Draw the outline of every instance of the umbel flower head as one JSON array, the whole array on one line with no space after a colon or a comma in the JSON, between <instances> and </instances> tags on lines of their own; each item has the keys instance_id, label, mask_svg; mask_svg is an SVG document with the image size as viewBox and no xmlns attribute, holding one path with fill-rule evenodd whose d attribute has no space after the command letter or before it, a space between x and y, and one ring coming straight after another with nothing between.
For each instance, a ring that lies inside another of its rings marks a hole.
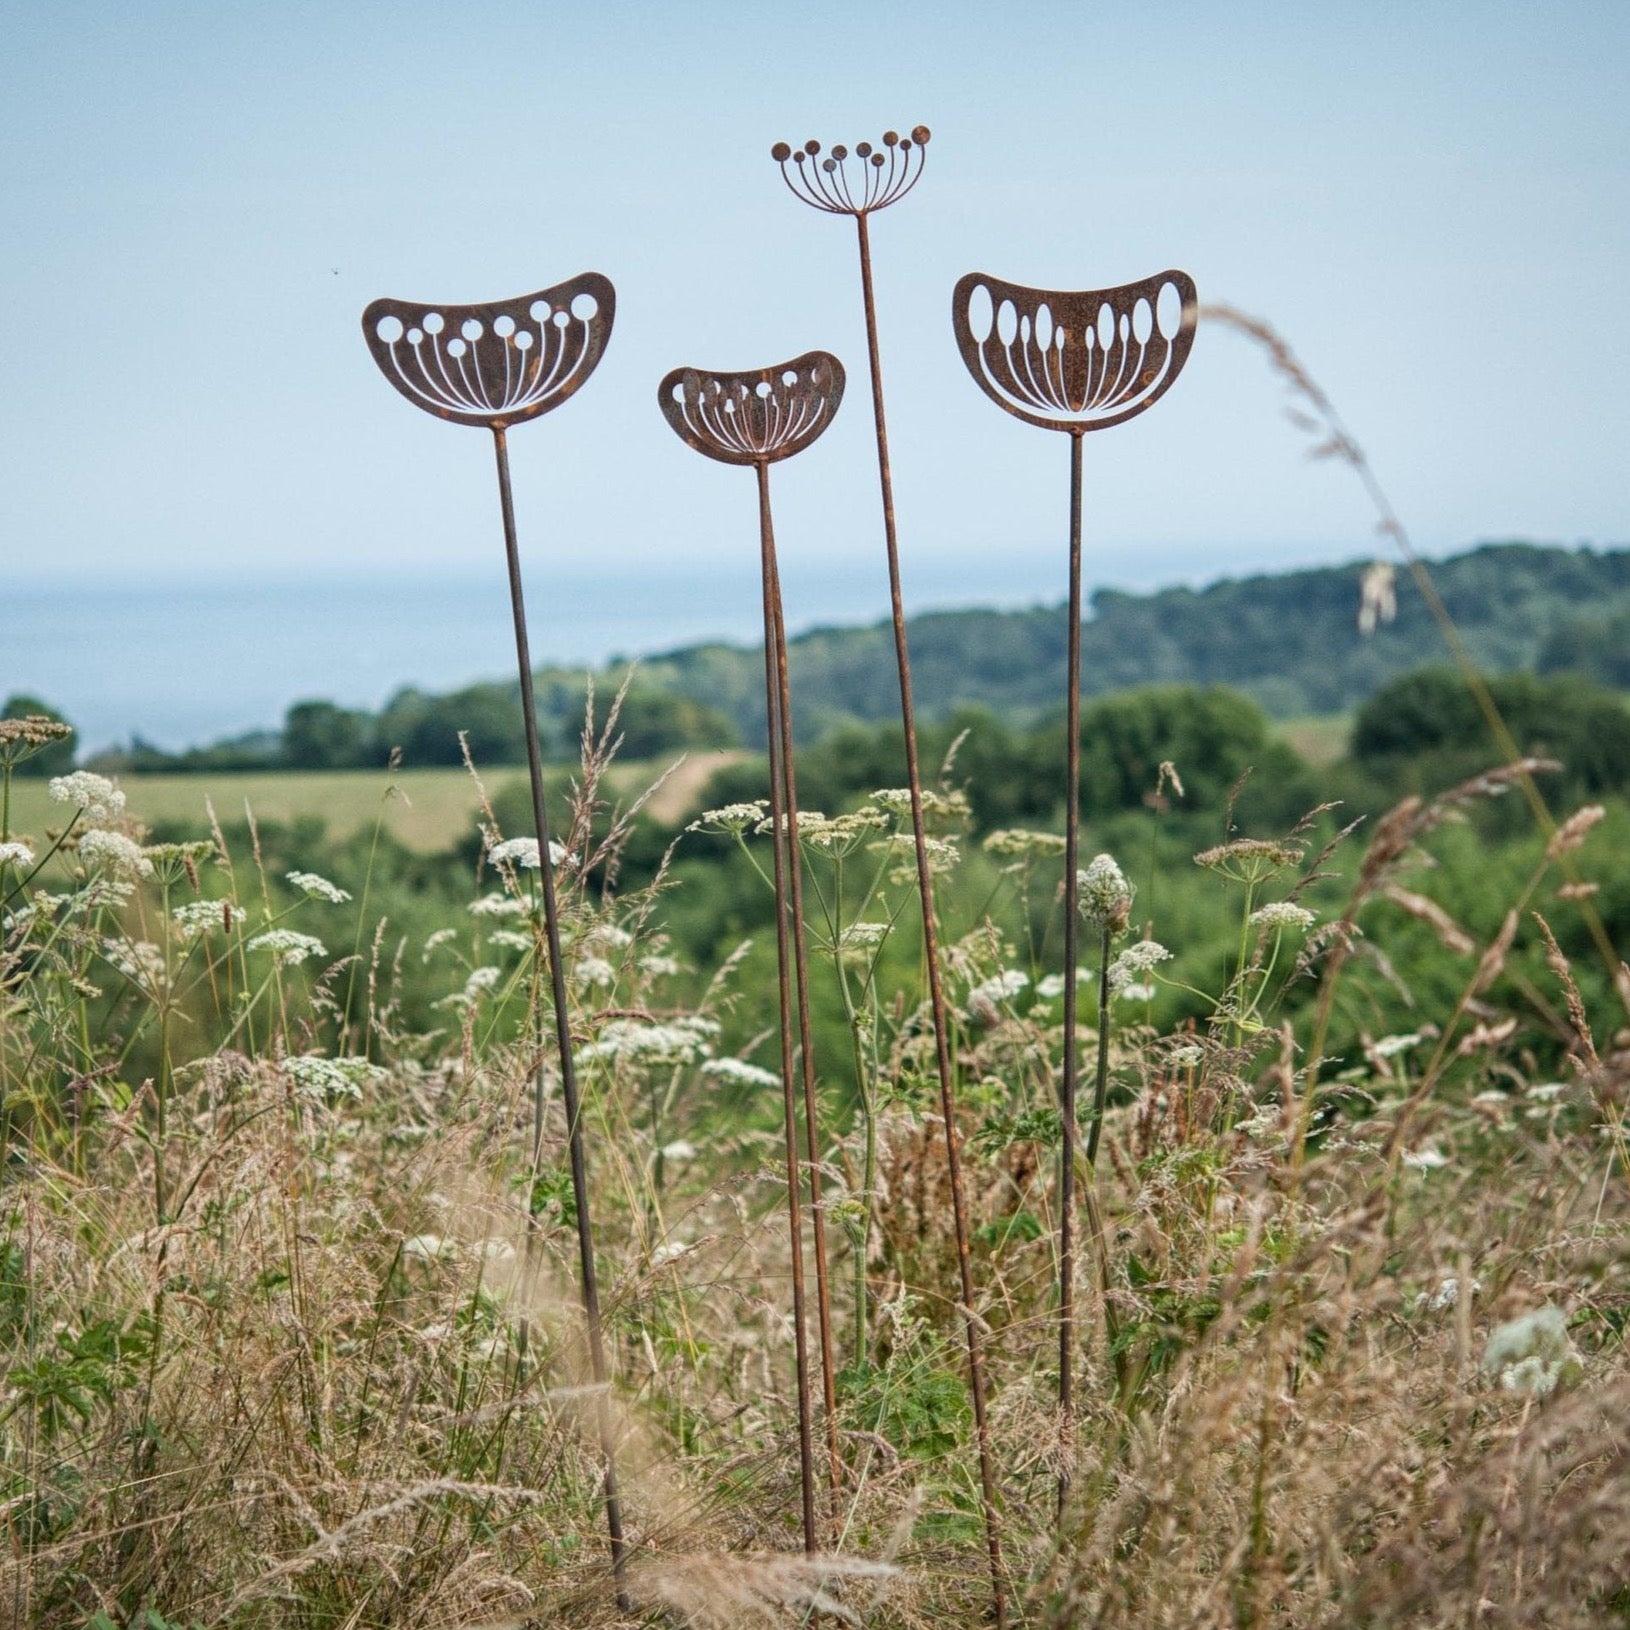
<instances>
[{"instance_id":1,"label":"umbel flower head","mask_svg":"<svg viewBox=\"0 0 1630 1630\"><path fill-rule=\"evenodd\" d=\"M904 139L892 130L884 133L880 148L862 140L852 151L841 143L825 153L820 142L812 140L795 149L785 142L777 142L770 152L790 190L803 201L824 212L861 216L888 206L910 191L921 176L930 130L919 124Z\"/></svg>"},{"instance_id":2,"label":"umbel flower head","mask_svg":"<svg viewBox=\"0 0 1630 1630\"><path fill-rule=\"evenodd\" d=\"M72 735L72 726L44 715L28 715L20 718L0 719L0 765L14 767Z\"/></svg>"},{"instance_id":3,"label":"umbel flower head","mask_svg":"<svg viewBox=\"0 0 1630 1630\"><path fill-rule=\"evenodd\" d=\"M1124 931L1129 923L1133 889L1113 857L1106 853L1101 853L1077 876L1078 906L1083 915L1114 936Z\"/></svg>"}]
</instances>

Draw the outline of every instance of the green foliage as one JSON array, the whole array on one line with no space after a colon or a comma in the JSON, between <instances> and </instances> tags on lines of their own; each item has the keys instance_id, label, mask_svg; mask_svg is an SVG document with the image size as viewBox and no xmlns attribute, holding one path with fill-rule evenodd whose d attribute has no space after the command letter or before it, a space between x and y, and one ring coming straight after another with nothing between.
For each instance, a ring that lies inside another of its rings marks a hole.
<instances>
[{"instance_id":1,"label":"green foliage","mask_svg":"<svg viewBox=\"0 0 1630 1630\"><path fill-rule=\"evenodd\" d=\"M291 769L334 769L363 766L378 757L373 719L364 711L340 708L327 701L308 701L295 704L286 712L281 747L284 761Z\"/></svg>"}]
</instances>

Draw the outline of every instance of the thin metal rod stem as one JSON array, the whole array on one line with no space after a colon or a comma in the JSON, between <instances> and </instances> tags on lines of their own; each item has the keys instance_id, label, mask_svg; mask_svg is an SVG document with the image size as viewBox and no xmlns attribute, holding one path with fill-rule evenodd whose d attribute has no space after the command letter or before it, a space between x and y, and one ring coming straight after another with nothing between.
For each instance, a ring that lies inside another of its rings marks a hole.
<instances>
[{"instance_id":1,"label":"thin metal rod stem","mask_svg":"<svg viewBox=\"0 0 1630 1630\"><path fill-rule=\"evenodd\" d=\"M803 1531L806 1554L813 1556L819 1551L813 1469L812 1407L807 1344L801 1202L802 1183L797 1142L797 1112L794 1082L794 1027L796 1019L791 984L787 823L783 766L784 738L777 667L775 555L766 466L760 462L757 468L761 543L761 565L765 654L765 690L769 748L779 1009L789 1238L792 1279Z\"/></svg>"},{"instance_id":2,"label":"thin metal rod stem","mask_svg":"<svg viewBox=\"0 0 1630 1630\"><path fill-rule=\"evenodd\" d=\"M556 894L537 725L536 710L506 439L503 427L493 429L526 740L534 823L538 845L557 1052L566 1114L580 1262L582 1299L586 1317L592 1378L596 1392L597 1427L604 1466L603 1492L618 1606L626 1614L631 1610L625 1582L625 1550L608 1390L580 1106L573 1061L564 967L561 952ZM541 1157L545 1073L540 1035L534 1104L532 1167L535 1178Z\"/></svg>"},{"instance_id":3,"label":"thin metal rod stem","mask_svg":"<svg viewBox=\"0 0 1630 1630\"><path fill-rule=\"evenodd\" d=\"M785 620L769 500L768 464L757 464L762 534L766 541L777 678L781 769L791 910L791 938L797 1007L812 1228L817 1286L817 1320L822 1359L823 1394L833 1520L841 1499L842 1473L829 1269L822 1191L820 1126L809 991L799 818Z\"/></svg>"},{"instance_id":4,"label":"thin metal rod stem","mask_svg":"<svg viewBox=\"0 0 1630 1630\"><path fill-rule=\"evenodd\" d=\"M1079 956L1080 709L1082 585L1083 433L1070 435L1071 456L1066 741L1063 1040L1058 1241L1060 1468L1058 1484L1058 1515L1062 1520L1070 1486L1073 1443L1074 1255L1075 1171L1077 1132L1078 1039L1077 1030L1077 972Z\"/></svg>"},{"instance_id":5,"label":"thin metal rod stem","mask_svg":"<svg viewBox=\"0 0 1630 1630\"><path fill-rule=\"evenodd\" d=\"M976 1428L982 1496L996 1628L1006 1630L1006 1584L987 1415L982 1352L971 1265L969 1233L959 1151L947 1011L940 977L932 874L928 856L911 675L903 601L867 217L864 211L856 215L860 264L894 632L899 678L904 739L924 937L924 957L934 1032L960 1277L971 1396Z\"/></svg>"}]
</instances>

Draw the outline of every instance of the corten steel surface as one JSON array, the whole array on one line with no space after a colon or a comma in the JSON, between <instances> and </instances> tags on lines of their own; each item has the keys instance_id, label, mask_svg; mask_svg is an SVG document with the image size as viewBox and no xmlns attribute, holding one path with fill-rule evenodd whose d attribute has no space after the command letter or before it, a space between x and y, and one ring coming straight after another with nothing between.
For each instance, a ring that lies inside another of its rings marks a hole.
<instances>
[{"instance_id":1,"label":"corten steel surface","mask_svg":"<svg viewBox=\"0 0 1630 1630\"><path fill-rule=\"evenodd\" d=\"M754 467L758 489L765 656L765 691L771 779L771 810L789 1227L793 1291L804 1537L807 1554L820 1550L814 1491L811 1394L806 1330L801 1201L794 1080L794 1042L797 1037L804 1105L806 1161L809 1179L829 1475L835 1517L841 1476L829 1275L821 1185L821 1154L804 928L804 901L785 630L769 493L768 466L807 448L830 425L844 394L845 373L838 359L821 350L770 367L731 374L679 367L664 377L658 388L658 407L687 446L722 463Z\"/></svg>"},{"instance_id":2,"label":"corten steel surface","mask_svg":"<svg viewBox=\"0 0 1630 1630\"><path fill-rule=\"evenodd\" d=\"M625 1551L610 1412L580 1102L575 1075L549 828L544 795L533 683L506 438L507 427L546 413L573 395L594 371L609 337L615 310L614 286L601 274L587 272L554 287L515 299L479 305L429 305L386 299L371 302L361 319L367 344L382 373L413 404L450 422L486 428L493 434L541 878L557 1060L560 1068L577 1223L581 1279L604 1473L604 1501L619 1608L631 1612L625 1586ZM540 1039L534 1104L533 1167L541 1158L546 1078Z\"/></svg>"},{"instance_id":3,"label":"corten steel surface","mask_svg":"<svg viewBox=\"0 0 1630 1630\"><path fill-rule=\"evenodd\" d=\"M1069 1449L1073 1417L1073 1345L1074 1161L1077 1144L1078 1048L1077 1011L1082 565L1083 439L1088 432L1122 423L1147 409L1172 385L1190 353L1198 310L1196 288L1185 272L1170 270L1148 279L1108 289L1067 292L1037 290L975 273L959 279L952 296L953 325L958 347L976 382L999 406L1026 423L1067 433L1071 437L1068 654L1067 658L1065 916L1058 1257L1059 1341L1059 1401L1065 1456L1057 1490L1061 1519L1070 1485ZM1103 1113L1104 1079L1100 1069L1086 1154L1089 1167L1095 1164ZM1108 1002L1107 966L1100 969L1100 1011Z\"/></svg>"},{"instance_id":4,"label":"corten steel surface","mask_svg":"<svg viewBox=\"0 0 1630 1630\"><path fill-rule=\"evenodd\" d=\"M840 144L823 154L821 143L812 140L795 150L785 142L776 143L771 154L792 194L821 212L855 218L874 413L874 423L917 872L924 931L925 956L958 1256L971 1395L979 1454L982 1500L997 1630L1006 1625L1006 1583L987 1416L980 1327L975 1305L965 1191L958 1147L948 1014L940 976L935 905L925 823L910 663L904 613L869 233L870 215L902 199L919 181L931 132L920 124L904 139L891 130L883 135L880 149L861 141L852 151Z\"/></svg>"},{"instance_id":5,"label":"corten steel surface","mask_svg":"<svg viewBox=\"0 0 1630 1630\"><path fill-rule=\"evenodd\" d=\"M388 299L375 300L364 313L363 326L369 347L384 376L415 405L451 422L500 430L551 411L576 392L595 369L609 337L615 313L615 293L610 281L598 273L584 273L559 285L511 300L464 306L428 305Z\"/></svg>"}]
</instances>

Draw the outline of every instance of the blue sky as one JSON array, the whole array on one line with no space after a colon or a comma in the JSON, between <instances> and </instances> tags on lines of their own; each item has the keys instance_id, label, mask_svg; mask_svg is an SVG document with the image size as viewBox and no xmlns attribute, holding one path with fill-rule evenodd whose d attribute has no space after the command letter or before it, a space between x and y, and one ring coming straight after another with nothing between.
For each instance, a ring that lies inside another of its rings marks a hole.
<instances>
[{"instance_id":1,"label":"blue sky","mask_svg":"<svg viewBox=\"0 0 1630 1630\"><path fill-rule=\"evenodd\" d=\"M1608 542L1630 538L1626 162L1630 8L1621 3L1115 4L436 4L13 4L0 5L0 280L7 322L0 362L0 547L14 572L65 578L206 570L219 575L458 571L498 548L486 437L415 414L373 371L357 322L370 297L491 300L597 268L619 286L618 327L600 372L571 404L513 436L522 537L533 570L605 571L634 595L642 567L754 570L751 480L684 450L654 409L654 383L674 364L752 367L823 345L865 382L852 227L796 204L767 156L775 139L853 141L925 121L935 132L922 185L873 227L906 570L929 560L978 600L1061 575L1066 442L1007 420L967 380L950 339L949 288L969 269L1051 287L1101 286L1181 265L1202 290L1274 320L1343 408L1423 548L1441 551L1492 536ZM1092 580L1144 584L1358 555L1373 547L1371 515L1340 470L1306 463L1261 360L1227 332L1202 331L1186 376L1153 413L1089 441L1087 549ZM884 605L865 392L857 387L829 437L775 475L779 527L786 555L875 572Z\"/></svg>"}]
</instances>

